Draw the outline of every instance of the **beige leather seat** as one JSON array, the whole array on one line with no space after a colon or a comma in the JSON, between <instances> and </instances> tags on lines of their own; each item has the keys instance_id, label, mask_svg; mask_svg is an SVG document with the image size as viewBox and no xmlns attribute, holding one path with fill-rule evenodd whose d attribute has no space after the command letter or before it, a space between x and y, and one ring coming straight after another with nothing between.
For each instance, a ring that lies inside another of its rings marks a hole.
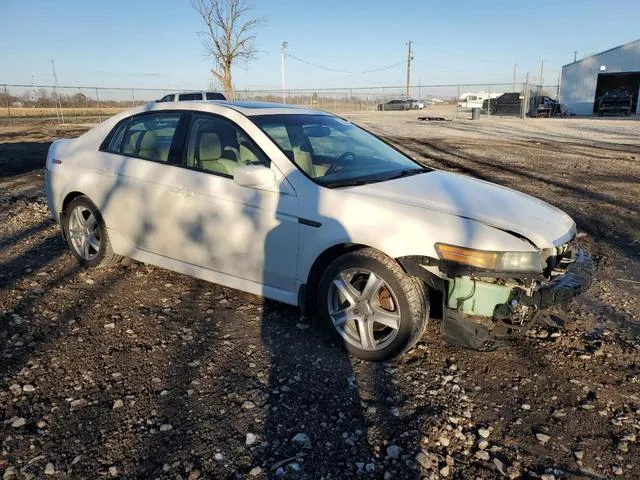
<instances>
[{"instance_id":1,"label":"beige leather seat","mask_svg":"<svg viewBox=\"0 0 640 480\"><path fill-rule=\"evenodd\" d=\"M157 135L151 131L139 131L131 134L128 141L123 150L124 153L150 159L167 161L168 151L166 153L165 158L161 158L161 152L156 148L157 140Z\"/></svg>"},{"instance_id":2,"label":"beige leather seat","mask_svg":"<svg viewBox=\"0 0 640 480\"><path fill-rule=\"evenodd\" d=\"M197 166L208 171L229 175L233 175L233 171L238 167L238 162L228 159L222 157L223 150L220 138L216 133L208 132L200 135L197 153L198 157Z\"/></svg>"},{"instance_id":3,"label":"beige leather seat","mask_svg":"<svg viewBox=\"0 0 640 480\"><path fill-rule=\"evenodd\" d=\"M238 152L239 156L239 160L240 164L245 165L253 164L262 163L260 160L248 146L244 143L240 143Z\"/></svg>"},{"instance_id":4,"label":"beige leather seat","mask_svg":"<svg viewBox=\"0 0 640 480\"><path fill-rule=\"evenodd\" d=\"M301 147L293 147L294 162L308 175L312 178L323 177L328 169L328 167L318 165L314 165L312 161L312 157L310 152L302 149Z\"/></svg>"}]
</instances>

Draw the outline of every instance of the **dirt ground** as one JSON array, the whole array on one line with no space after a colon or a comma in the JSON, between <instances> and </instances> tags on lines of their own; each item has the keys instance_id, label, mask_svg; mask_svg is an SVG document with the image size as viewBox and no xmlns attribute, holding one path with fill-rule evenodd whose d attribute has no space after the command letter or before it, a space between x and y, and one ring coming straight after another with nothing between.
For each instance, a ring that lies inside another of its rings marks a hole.
<instances>
[{"instance_id":1,"label":"dirt ground","mask_svg":"<svg viewBox=\"0 0 640 480\"><path fill-rule=\"evenodd\" d=\"M431 122L416 121L416 112L354 114L349 117L391 141L429 165L499 183L536 196L565 210L578 222L580 241L593 253L598 267L591 290L564 309L555 309L541 319L546 320L506 348L490 353L477 353L444 344L435 318L419 345L395 363L369 364L349 357L329 339L321 325L301 316L299 310L141 263L89 272L77 267L47 210L43 189L43 163L50 140L80 134L82 127L57 128L49 122L23 122L17 127L0 127L0 433L2 478L233 478L370 478L383 479L456 478L640 478L640 154L639 121L614 119L486 119Z\"/></svg>"}]
</instances>

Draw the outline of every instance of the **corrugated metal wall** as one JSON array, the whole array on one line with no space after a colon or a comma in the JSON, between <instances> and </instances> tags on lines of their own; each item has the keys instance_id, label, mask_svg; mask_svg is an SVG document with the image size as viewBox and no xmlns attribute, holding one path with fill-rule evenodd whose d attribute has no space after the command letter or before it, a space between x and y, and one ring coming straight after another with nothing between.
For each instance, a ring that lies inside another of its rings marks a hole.
<instances>
[{"instance_id":1,"label":"corrugated metal wall","mask_svg":"<svg viewBox=\"0 0 640 480\"><path fill-rule=\"evenodd\" d=\"M640 39L564 66L562 72L560 94L560 101L567 109L570 114L583 115L591 115L593 110L597 81L599 73L640 72ZM600 66L605 66L607 70L601 71ZM635 91L634 95L639 94Z\"/></svg>"}]
</instances>

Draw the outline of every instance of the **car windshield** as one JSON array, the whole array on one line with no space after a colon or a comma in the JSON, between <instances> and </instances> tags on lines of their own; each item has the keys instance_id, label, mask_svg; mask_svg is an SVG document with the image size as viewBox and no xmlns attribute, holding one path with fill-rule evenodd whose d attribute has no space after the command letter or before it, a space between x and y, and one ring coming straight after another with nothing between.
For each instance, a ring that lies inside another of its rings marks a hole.
<instances>
[{"instance_id":1,"label":"car windshield","mask_svg":"<svg viewBox=\"0 0 640 480\"><path fill-rule=\"evenodd\" d=\"M433 170L419 164L373 135L347 121L337 117L328 115L284 114L280 115L264 115L251 117L258 127L268 135L297 167L317 183L330 188L371 183L428 172Z\"/></svg>"}]
</instances>

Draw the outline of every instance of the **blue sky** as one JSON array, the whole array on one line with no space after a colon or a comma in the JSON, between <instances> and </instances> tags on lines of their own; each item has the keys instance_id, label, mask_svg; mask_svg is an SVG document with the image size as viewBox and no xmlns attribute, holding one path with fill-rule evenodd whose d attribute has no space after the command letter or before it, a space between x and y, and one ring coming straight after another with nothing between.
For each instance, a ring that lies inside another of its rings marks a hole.
<instances>
[{"instance_id":1,"label":"blue sky","mask_svg":"<svg viewBox=\"0 0 640 480\"><path fill-rule=\"evenodd\" d=\"M562 65L571 62L575 49L580 57L637 39L639 35L640 11L638 0L567 0L522 2L438 1L347 1L253 0L255 15L265 20L257 32L258 59L247 65L239 65L234 72L234 82L237 88L279 89L280 85L280 44L286 39L291 55L331 68L352 71L371 70L404 61L407 53L406 40L414 42L413 84L511 82L513 63L518 63L517 80L522 81L527 70L534 81L539 75L541 59L545 62L545 83L555 84ZM208 88L211 62L205 58L197 32L203 28L202 22L187 0L157 1L116 0L2 0L0 23L0 83L52 84L51 59L55 59L60 84L71 85L178 88ZM406 78L406 65L374 73L341 73L319 69L288 58L286 66L288 88L356 87L402 85Z\"/></svg>"}]
</instances>

